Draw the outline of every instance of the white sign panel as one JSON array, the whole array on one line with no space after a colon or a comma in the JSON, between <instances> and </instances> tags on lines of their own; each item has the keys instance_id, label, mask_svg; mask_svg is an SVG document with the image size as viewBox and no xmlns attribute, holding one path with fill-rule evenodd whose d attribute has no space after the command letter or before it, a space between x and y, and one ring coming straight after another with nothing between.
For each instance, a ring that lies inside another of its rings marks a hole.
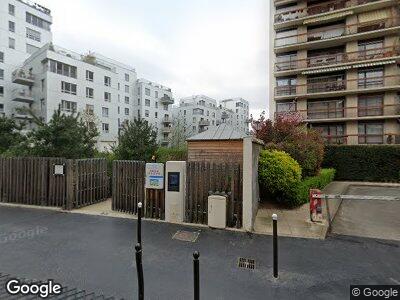
<instances>
[{"instance_id":1,"label":"white sign panel","mask_svg":"<svg viewBox=\"0 0 400 300\"><path fill-rule=\"evenodd\" d=\"M164 189L164 164L162 163L147 163L146 166L146 182L145 187L149 189Z\"/></svg>"}]
</instances>

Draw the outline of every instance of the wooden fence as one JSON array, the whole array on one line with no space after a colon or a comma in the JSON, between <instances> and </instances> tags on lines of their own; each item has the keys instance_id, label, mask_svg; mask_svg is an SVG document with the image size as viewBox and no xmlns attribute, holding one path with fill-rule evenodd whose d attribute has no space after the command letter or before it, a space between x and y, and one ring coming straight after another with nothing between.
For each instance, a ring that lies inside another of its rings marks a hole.
<instances>
[{"instance_id":1,"label":"wooden fence","mask_svg":"<svg viewBox=\"0 0 400 300\"><path fill-rule=\"evenodd\" d=\"M228 194L227 209L227 227L235 227L240 228L242 225L242 200L243 196L242 185L242 166L238 163L223 163L201 162L187 162L186 201L186 222L193 223L207 224L208 220L208 197L210 193L222 192Z\"/></svg>"},{"instance_id":2,"label":"wooden fence","mask_svg":"<svg viewBox=\"0 0 400 300\"><path fill-rule=\"evenodd\" d=\"M107 168L105 159L69 160L62 158L0 158L0 202L7 203L14 203L30 205L61 207L68 209L78 208L102 201L107 198ZM62 171L59 175L55 174L55 166L59 166Z\"/></svg>"},{"instance_id":3,"label":"wooden fence","mask_svg":"<svg viewBox=\"0 0 400 300\"><path fill-rule=\"evenodd\" d=\"M134 214L137 214L137 206L138 202L144 202L144 197L145 193L144 189L145 183L145 162L139 161L113 161L113 168L112 191L112 209L118 211Z\"/></svg>"},{"instance_id":4,"label":"wooden fence","mask_svg":"<svg viewBox=\"0 0 400 300\"><path fill-rule=\"evenodd\" d=\"M165 191L163 190L151 189L146 189L145 213L145 216L148 218L164 220L165 218Z\"/></svg>"}]
</instances>

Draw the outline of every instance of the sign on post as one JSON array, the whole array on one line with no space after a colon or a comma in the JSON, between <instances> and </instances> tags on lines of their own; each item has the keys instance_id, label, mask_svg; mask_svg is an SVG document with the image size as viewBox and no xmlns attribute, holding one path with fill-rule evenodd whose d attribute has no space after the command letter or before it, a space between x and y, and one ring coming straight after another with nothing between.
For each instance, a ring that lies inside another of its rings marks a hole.
<instances>
[{"instance_id":1,"label":"sign on post","mask_svg":"<svg viewBox=\"0 0 400 300\"><path fill-rule=\"evenodd\" d=\"M146 178L145 187L148 189L164 189L164 164L162 163L146 163Z\"/></svg>"}]
</instances>

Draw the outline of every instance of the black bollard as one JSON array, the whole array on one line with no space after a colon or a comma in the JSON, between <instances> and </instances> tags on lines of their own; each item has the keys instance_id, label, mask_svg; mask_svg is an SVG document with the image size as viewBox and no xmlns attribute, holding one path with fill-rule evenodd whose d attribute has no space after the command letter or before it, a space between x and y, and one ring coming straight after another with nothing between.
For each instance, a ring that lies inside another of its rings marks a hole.
<instances>
[{"instance_id":1,"label":"black bollard","mask_svg":"<svg viewBox=\"0 0 400 300\"><path fill-rule=\"evenodd\" d=\"M278 278L278 244L277 225L277 215L275 214L272 215L273 223L273 274L274 278Z\"/></svg>"},{"instance_id":2,"label":"black bollard","mask_svg":"<svg viewBox=\"0 0 400 300\"><path fill-rule=\"evenodd\" d=\"M194 261L193 259L194 273L194 300L199 300L200 298L200 282L199 263L199 259L200 253L197 251L193 253Z\"/></svg>"},{"instance_id":3,"label":"black bollard","mask_svg":"<svg viewBox=\"0 0 400 300\"><path fill-rule=\"evenodd\" d=\"M140 201L138 204L138 217L137 234L137 239L138 244L142 245L141 230L141 226L142 210L142 204Z\"/></svg>"},{"instance_id":4,"label":"black bollard","mask_svg":"<svg viewBox=\"0 0 400 300\"><path fill-rule=\"evenodd\" d=\"M136 264L138 280L138 298L139 300L143 300L144 298L144 281L143 274L142 255L142 249L140 244L139 243L135 245L136 253Z\"/></svg>"}]
</instances>

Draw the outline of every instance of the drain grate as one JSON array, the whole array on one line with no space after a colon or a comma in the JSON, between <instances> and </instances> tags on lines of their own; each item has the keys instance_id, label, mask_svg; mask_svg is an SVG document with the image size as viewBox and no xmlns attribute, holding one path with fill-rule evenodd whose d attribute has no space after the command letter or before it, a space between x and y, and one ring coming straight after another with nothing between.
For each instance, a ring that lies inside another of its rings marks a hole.
<instances>
[{"instance_id":1,"label":"drain grate","mask_svg":"<svg viewBox=\"0 0 400 300\"><path fill-rule=\"evenodd\" d=\"M237 264L239 268L245 269L249 269L254 270L255 268L255 261L254 259L246 258L239 257L238 259L238 263Z\"/></svg>"},{"instance_id":2,"label":"drain grate","mask_svg":"<svg viewBox=\"0 0 400 300\"><path fill-rule=\"evenodd\" d=\"M200 232L194 232L184 231L178 230L174 235L172 238L172 239L189 242L193 242L194 243L198 239Z\"/></svg>"}]
</instances>

